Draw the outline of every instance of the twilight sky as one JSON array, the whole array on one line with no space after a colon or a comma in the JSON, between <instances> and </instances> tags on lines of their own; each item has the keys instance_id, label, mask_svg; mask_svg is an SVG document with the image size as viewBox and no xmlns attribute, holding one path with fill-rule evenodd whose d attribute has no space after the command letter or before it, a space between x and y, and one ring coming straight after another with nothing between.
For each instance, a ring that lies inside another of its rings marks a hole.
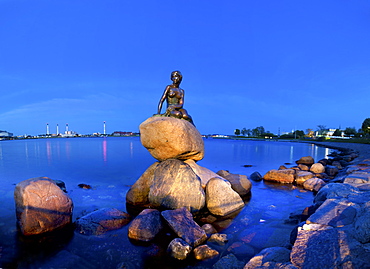
<instances>
[{"instance_id":1,"label":"twilight sky","mask_svg":"<svg viewBox=\"0 0 370 269\"><path fill-rule=\"evenodd\" d=\"M17 135L46 133L46 122L53 133L57 123L63 132L65 124L69 123L69 128L81 134L103 132L103 121L107 121L107 132L120 131L138 131L139 124L156 112L158 102L166 85L170 84L170 71L179 70L183 73L182 87L185 91L185 107L193 118L198 130L203 134L221 133L232 134L235 128L253 128L261 126L274 133L298 130L317 129L317 125L325 125L329 128L360 127L364 119L370 117L368 110L370 98L370 0L320 0L300 1L292 0L236 1L160 0L125 1L119 0L0 0L0 91L1 95L0 116L0 130L6 130Z\"/></svg>"}]
</instances>

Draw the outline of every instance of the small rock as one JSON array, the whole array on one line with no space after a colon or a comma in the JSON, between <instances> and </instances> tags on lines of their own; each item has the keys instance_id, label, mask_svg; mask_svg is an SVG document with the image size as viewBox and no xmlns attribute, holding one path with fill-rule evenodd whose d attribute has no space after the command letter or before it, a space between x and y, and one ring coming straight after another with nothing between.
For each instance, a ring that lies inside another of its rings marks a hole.
<instances>
[{"instance_id":1,"label":"small rock","mask_svg":"<svg viewBox=\"0 0 370 269\"><path fill-rule=\"evenodd\" d=\"M92 188L91 185L80 183L82 184L78 184L78 187L84 189L91 189Z\"/></svg>"},{"instance_id":2,"label":"small rock","mask_svg":"<svg viewBox=\"0 0 370 269\"><path fill-rule=\"evenodd\" d=\"M245 262L238 260L233 254L229 254L223 257L213 265L212 269L234 269L243 268Z\"/></svg>"},{"instance_id":3,"label":"small rock","mask_svg":"<svg viewBox=\"0 0 370 269\"><path fill-rule=\"evenodd\" d=\"M310 172L306 171L297 171L295 177L296 184L301 185L303 185L304 182L309 179L315 176Z\"/></svg>"},{"instance_id":4,"label":"small rock","mask_svg":"<svg viewBox=\"0 0 370 269\"><path fill-rule=\"evenodd\" d=\"M217 172L217 174L229 181L231 184L232 189L238 193L241 197L244 197L250 193L252 186L252 185L248 178L244 175L235 174L229 173L230 172L223 170L221 170Z\"/></svg>"},{"instance_id":5,"label":"small rock","mask_svg":"<svg viewBox=\"0 0 370 269\"><path fill-rule=\"evenodd\" d=\"M308 168L310 167L304 164L298 164L298 168L303 171L309 171L310 168Z\"/></svg>"},{"instance_id":6,"label":"small rock","mask_svg":"<svg viewBox=\"0 0 370 269\"><path fill-rule=\"evenodd\" d=\"M337 167L329 165L328 164L325 168L325 172L328 176L332 176L335 177L338 173L339 172Z\"/></svg>"},{"instance_id":7,"label":"small rock","mask_svg":"<svg viewBox=\"0 0 370 269\"><path fill-rule=\"evenodd\" d=\"M218 233L217 232L217 231L212 225L207 223L208 224L204 224L201 228L205 231L207 235L212 234Z\"/></svg>"},{"instance_id":8,"label":"small rock","mask_svg":"<svg viewBox=\"0 0 370 269\"><path fill-rule=\"evenodd\" d=\"M249 178L254 181L258 181L257 182L262 180L263 179L262 175L258 172L257 171L253 173L252 173Z\"/></svg>"},{"instance_id":9,"label":"small rock","mask_svg":"<svg viewBox=\"0 0 370 269\"><path fill-rule=\"evenodd\" d=\"M223 234L215 233L216 234L212 234L208 240L208 242L215 243L222 246L226 244L229 241L228 238L227 234Z\"/></svg>"},{"instance_id":10,"label":"small rock","mask_svg":"<svg viewBox=\"0 0 370 269\"><path fill-rule=\"evenodd\" d=\"M321 163L315 163L310 167L310 171L313 173L324 173L325 171L325 166Z\"/></svg>"},{"instance_id":11,"label":"small rock","mask_svg":"<svg viewBox=\"0 0 370 269\"><path fill-rule=\"evenodd\" d=\"M318 192L322 187L326 185L326 184L322 179L315 177L314 177L307 180L303 183L303 187L307 190L314 191Z\"/></svg>"},{"instance_id":12,"label":"small rock","mask_svg":"<svg viewBox=\"0 0 370 269\"><path fill-rule=\"evenodd\" d=\"M192 247L190 245L180 238L175 238L175 239L171 241L169 245L167 250L170 254L170 256L174 258L179 260L183 260L187 258L191 252L192 251Z\"/></svg>"},{"instance_id":13,"label":"small rock","mask_svg":"<svg viewBox=\"0 0 370 269\"><path fill-rule=\"evenodd\" d=\"M197 260L204 260L208 259L213 258L219 255L219 252L213 249L206 245L202 245L194 249L194 255Z\"/></svg>"}]
</instances>

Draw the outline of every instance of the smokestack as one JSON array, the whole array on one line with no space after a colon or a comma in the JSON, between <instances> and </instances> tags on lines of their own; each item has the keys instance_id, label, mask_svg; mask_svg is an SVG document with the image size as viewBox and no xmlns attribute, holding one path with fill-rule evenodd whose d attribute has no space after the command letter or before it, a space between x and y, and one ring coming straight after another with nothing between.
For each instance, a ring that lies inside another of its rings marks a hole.
<instances>
[{"instance_id":1,"label":"smokestack","mask_svg":"<svg viewBox=\"0 0 370 269\"><path fill-rule=\"evenodd\" d=\"M57 123L56 128L56 134L58 137L59 133L59 125Z\"/></svg>"},{"instance_id":2,"label":"smokestack","mask_svg":"<svg viewBox=\"0 0 370 269\"><path fill-rule=\"evenodd\" d=\"M103 134L106 135L106 123L104 120L103 129L104 129Z\"/></svg>"},{"instance_id":3,"label":"smokestack","mask_svg":"<svg viewBox=\"0 0 370 269\"><path fill-rule=\"evenodd\" d=\"M46 127L46 134L49 135L49 124L47 122Z\"/></svg>"},{"instance_id":4,"label":"smokestack","mask_svg":"<svg viewBox=\"0 0 370 269\"><path fill-rule=\"evenodd\" d=\"M66 131L65 131L67 135L68 131L68 123L66 123Z\"/></svg>"}]
</instances>

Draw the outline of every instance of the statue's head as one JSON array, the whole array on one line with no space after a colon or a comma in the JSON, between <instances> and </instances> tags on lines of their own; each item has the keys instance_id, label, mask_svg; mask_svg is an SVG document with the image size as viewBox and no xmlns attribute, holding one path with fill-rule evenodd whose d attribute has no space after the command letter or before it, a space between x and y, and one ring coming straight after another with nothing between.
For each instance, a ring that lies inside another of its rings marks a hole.
<instances>
[{"instance_id":1,"label":"statue's head","mask_svg":"<svg viewBox=\"0 0 370 269\"><path fill-rule=\"evenodd\" d=\"M182 79L182 75L180 71L173 71L171 74L171 79L174 83L178 82L176 83L181 83Z\"/></svg>"}]
</instances>

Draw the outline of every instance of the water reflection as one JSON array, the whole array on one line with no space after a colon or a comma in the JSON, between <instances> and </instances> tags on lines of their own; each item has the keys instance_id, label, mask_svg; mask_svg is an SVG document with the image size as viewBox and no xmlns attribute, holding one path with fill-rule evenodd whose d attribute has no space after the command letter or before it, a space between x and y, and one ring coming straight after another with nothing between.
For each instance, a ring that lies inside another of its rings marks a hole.
<instances>
[{"instance_id":1,"label":"water reflection","mask_svg":"<svg viewBox=\"0 0 370 269\"><path fill-rule=\"evenodd\" d=\"M52 161L52 155L51 142L48 140L46 140L46 152L49 165Z\"/></svg>"},{"instance_id":2,"label":"water reflection","mask_svg":"<svg viewBox=\"0 0 370 269\"><path fill-rule=\"evenodd\" d=\"M102 142L103 156L103 160L105 164L107 161L107 142L106 137L104 137Z\"/></svg>"}]
</instances>

